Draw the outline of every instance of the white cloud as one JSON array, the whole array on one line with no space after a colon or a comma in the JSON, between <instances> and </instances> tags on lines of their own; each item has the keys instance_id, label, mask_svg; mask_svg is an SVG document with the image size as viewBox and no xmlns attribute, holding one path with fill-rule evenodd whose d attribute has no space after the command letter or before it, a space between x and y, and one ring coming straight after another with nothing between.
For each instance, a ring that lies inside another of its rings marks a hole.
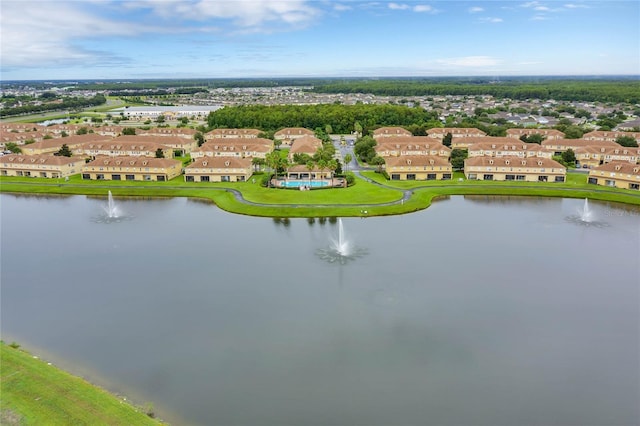
<instances>
[{"instance_id":1,"label":"white cloud","mask_svg":"<svg viewBox=\"0 0 640 426\"><path fill-rule=\"evenodd\" d=\"M588 5L582 4L564 4L563 7L569 9L585 8L584 9L590 8Z\"/></svg>"},{"instance_id":2,"label":"white cloud","mask_svg":"<svg viewBox=\"0 0 640 426\"><path fill-rule=\"evenodd\" d=\"M521 4L520 6L524 8L530 8L539 7L540 5L541 4L537 1L532 1Z\"/></svg>"},{"instance_id":3,"label":"white cloud","mask_svg":"<svg viewBox=\"0 0 640 426\"><path fill-rule=\"evenodd\" d=\"M186 2L182 0L145 0L126 3L127 7L150 10L160 16L167 18L200 21L215 19L231 20L234 24L243 27L252 27L259 31L263 26L279 23L290 26L297 26L309 24L321 13L320 9L310 6L308 1L304 0L245 0L223 1L199 0L192 2Z\"/></svg>"},{"instance_id":4,"label":"white cloud","mask_svg":"<svg viewBox=\"0 0 640 426\"><path fill-rule=\"evenodd\" d=\"M337 3L333 5L333 10L338 11L346 11L354 9L351 6L343 4Z\"/></svg>"},{"instance_id":5,"label":"white cloud","mask_svg":"<svg viewBox=\"0 0 640 426\"><path fill-rule=\"evenodd\" d=\"M503 22L503 19L498 17L487 17L483 18L480 18L480 22L485 23L499 23Z\"/></svg>"},{"instance_id":6,"label":"white cloud","mask_svg":"<svg viewBox=\"0 0 640 426\"><path fill-rule=\"evenodd\" d=\"M422 13L432 13L436 11L431 6L427 5L417 5L413 7L413 11L415 12Z\"/></svg>"},{"instance_id":7,"label":"white cloud","mask_svg":"<svg viewBox=\"0 0 640 426\"><path fill-rule=\"evenodd\" d=\"M484 11L484 8L480 7L472 7L468 9L469 14L470 13L479 13Z\"/></svg>"},{"instance_id":8,"label":"white cloud","mask_svg":"<svg viewBox=\"0 0 640 426\"><path fill-rule=\"evenodd\" d=\"M436 60L436 63L448 66L461 67L476 68L493 67L498 65L502 62L499 59L487 56L469 56L465 57L449 58L444 58Z\"/></svg>"},{"instance_id":9,"label":"white cloud","mask_svg":"<svg viewBox=\"0 0 640 426\"><path fill-rule=\"evenodd\" d=\"M407 10L411 7L410 6L406 4L390 3L389 2L388 7L389 9L394 10Z\"/></svg>"},{"instance_id":10,"label":"white cloud","mask_svg":"<svg viewBox=\"0 0 640 426\"><path fill-rule=\"evenodd\" d=\"M544 15L534 15L531 19L531 20L536 21L542 21L549 20L549 17L548 17Z\"/></svg>"},{"instance_id":11,"label":"white cloud","mask_svg":"<svg viewBox=\"0 0 640 426\"><path fill-rule=\"evenodd\" d=\"M3 1L0 22L2 29L2 67L29 66L37 66L42 64L59 65L67 63L84 61L93 63L103 61L120 60L114 55L107 54L82 47L73 41L81 39L109 36L130 36L152 30L144 25L118 22L88 13L78 6L85 6L80 2L71 3L46 1L29 2L21 1Z\"/></svg>"}]
</instances>

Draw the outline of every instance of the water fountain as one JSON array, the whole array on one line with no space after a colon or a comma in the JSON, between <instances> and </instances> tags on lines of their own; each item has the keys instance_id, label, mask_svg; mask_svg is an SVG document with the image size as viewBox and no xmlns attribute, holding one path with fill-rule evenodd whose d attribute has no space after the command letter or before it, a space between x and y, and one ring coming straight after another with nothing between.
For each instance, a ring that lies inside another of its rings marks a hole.
<instances>
[{"instance_id":1,"label":"water fountain","mask_svg":"<svg viewBox=\"0 0 640 426\"><path fill-rule=\"evenodd\" d=\"M577 208L577 214L571 215L565 218L568 221L579 225L593 227L605 227L609 225L604 222L596 220L596 216L594 211L590 208L589 203L587 198L585 198L581 208Z\"/></svg>"},{"instance_id":2,"label":"water fountain","mask_svg":"<svg viewBox=\"0 0 640 426\"><path fill-rule=\"evenodd\" d=\"M317 253L319 257L331 263L337 262L341 264L344 264L351 260L353 260L366 254L367 250L353 245L348 239L345 233L343 223L340 217L337 222L338 226L338 239L331 238L331 243L329 247L317 250Z\"/></svg>"},{"instance_id":3,"label":"water fountain","mask_svg":"<svg viewBox=\"0 0 640 426\"><path fill-rule=\"evenodd\" d=\"M118 208L115 204L111 191L108 191L108 204L104 208L108 218L111 219L116 219L120 216L120 212Z\"/></svg>"},{"instance_id":4,"label":"water fountain","mask_svg":"<svg viewBox=\"0 0 640 426\"><path fill-rule=\"evenodd\" d=\"M593 221L593 213L589 207L588 200L589 199L585 198L583 207L581 211L580 212L580 219L584 222L585 222L589 223Z\"/></svg>"},{"instance_id":5,"label":"water fountain","mask_svg":"<svg viewBox=\"0 0 640 426\"><path fill-rule=\"evenodd\" d=\"M112 195L111 191L108 191L108 199L107 204L102 206L103 213L98 216L91 219L97 223L113 223L131 219L130 215L124 215L121 209L115 202Z\"/></svg>"},{"instance_id":6,"label":"water fountain","mask_svg":"<svg viewBox=\"0 0 640 426\"><path fill-rule=\"evenodd\" d=\"M338 220L338 240L333 242L333 246L337 253L343 256L348 256L350 252L350 247L349 242L345 239L343 223L341 217Z\"/></svg>"}]
</instances>

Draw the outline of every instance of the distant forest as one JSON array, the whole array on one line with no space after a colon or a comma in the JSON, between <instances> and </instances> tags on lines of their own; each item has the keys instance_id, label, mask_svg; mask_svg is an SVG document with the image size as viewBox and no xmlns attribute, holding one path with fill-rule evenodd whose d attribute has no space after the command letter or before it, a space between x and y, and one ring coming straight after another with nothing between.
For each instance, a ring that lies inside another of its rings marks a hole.
<instances>
[{"instance_id":1,"label":"distant forest","mask_svg":"<svg viewBox=\"0 0 640 426\"><path fill-rule=\"evenodd\" d=\"M517 100L534 99L546 100L551 99L566 101L588 101L640 103L640 80L579 80L541 79L537 81L518 80L496 81L479 80L463 81L434 81L427 79L403 80L382 80L336 81L328 82L314 87L313 91L319 93L367 93L384 96L433 96L456 95L476 96L489 95L499 98L508 98Z\"/></svg>"},{"instance_id":2,"label":"distant forest","mask_svg":"<svg viewBox=\"0 0 640 426\"><path fill-rule=\"evenodd\" d=\"M159 93L171 92L188 94L214 88L255 87L281 87L285 86L308 87L315 93L366 93L385 96L427 96L460 95L473 96L490 95L497 98L526 99L553 99L565 101L588 101L640 103L640 76L620 76L610 77L601 77L501 77L489 78L485 77L413 78L284 78L262 79L191 79L137 80L125 81L107 80L103 81L7 82L1 84L2 88L23 85L44 89L63 86L72 89L100 90L113 91L113 95L131 95L131 91L141 91L155 90Z\"/></svg>"},{"instance_id":3,"label":"distant forest","mask_svg":"<svg viewBox=\"0 0 640 426\"><path fill-rule=\"evenodd\" d=\"M404 126L410 129L417 126L429 128L440 125L437 112L426 110L422 108L409 108L405 106L388 104L380 105L363 104L353 105L322 104L318 105L282 105L268 106L258 105L231 107L222 108L209 114L208 122L209 128L255 128L270 132L286 127L303 127L309 129L317 129L326 130L326 125L330 123L331 129L327 133L333 132L347 134L357 130L367 133L371 130L383 126Z\"/></svg>"}]
</instances>

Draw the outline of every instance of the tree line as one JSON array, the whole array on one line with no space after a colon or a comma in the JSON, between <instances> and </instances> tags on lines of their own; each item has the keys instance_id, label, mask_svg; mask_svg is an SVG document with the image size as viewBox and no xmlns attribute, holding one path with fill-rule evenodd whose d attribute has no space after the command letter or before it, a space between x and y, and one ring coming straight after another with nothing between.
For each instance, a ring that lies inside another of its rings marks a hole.
<instances>
[{"instance_id":1,"label":"tree line","mask_svg":"<svg viewBox=\"0 0 640 426\"><path fill-rule=\"evenodd\" d=\"M499 98L507 98L519 100L530 99L551 99L569 101L590 101L640 103L640 85L637 80L630 79L616 80L564 80L546 79L536 82L513 80L503 82L475 81L435 81L427 79L401 80L386 79L374 80L362 80L329 81L315 85L312 92L321 93L365 93L383 96L434 96L457 95L475 96L490 95Z\"/></svg>"},{"instance_id":2,"label":"tree line","mask_svg":"<svg viewBox=\"0 0 640 426\"><path fill-rule=\"evenodd\" d=\"M61 102L57 103L45 103L37 105L25 105L17 107L7 108L2 110L2 116L8 116L28 114L67 109L79 109L87 107L100 105L106 103L106 99L104 95L98 94L91 98L83 98L75 97L63 98Z\"/></svg>"},{"instance_id":3,"label":"tree line","mask_svg":"<svg viewBox=\"0 0 640 426\"><path fill-rule=\"evenodd\" d=\"M212 112L208 118L208 124L210 128L255 128L267 132L271 132L288 127L303 127L309 129L325 128L330 125L332 133L349 134L355 131L367 133L372 130L381 126L415 126L439 123L437 112L427 111L422 108L388 104L380 105L359 104L353 105L329 104L319 105L279 105L275 106L253 105L226 107Z\"/></svg>"}]
</instances>

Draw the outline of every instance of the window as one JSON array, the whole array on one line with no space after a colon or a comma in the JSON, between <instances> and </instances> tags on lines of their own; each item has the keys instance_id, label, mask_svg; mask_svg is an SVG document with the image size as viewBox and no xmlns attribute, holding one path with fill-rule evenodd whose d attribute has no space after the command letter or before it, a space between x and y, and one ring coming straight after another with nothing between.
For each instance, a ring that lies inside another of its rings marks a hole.
<instances>
[{"instance_id":1,"label":"window","mask_svg":"<svg viewBox=\"0 0 640 426\"><path fill-rule=\"evenodd\" d=\"M185 181L188 182L194 182L194 176L190 175L186 175L185 177Z\"/></svg>"},{"instance_id":2,"label":"window","mask_svg":"<svg viewBox=\"0 0 640 426\"><path fill-rule=\"evenodd\" d=\"M514 181L515 179L515 175L511 174L508 174L505 176L505 180L510 181Z\"/></svg>"},{"instance_id":3,"label":"window","mask_svg":"<svg viewBox=\"0 0 640 426\"><path fill-rule=\"evenodd\" d=\"M46 178L47 177L47 173L45 172L41 172L40 175L40 177Z\"/></svg>"},{"instance_id":4,"label":"window","mask_svg":"<svg viewBox=\"0 0 640 426\"><path fill-rule=\"evenodd\" d=\"M442 179L445 180L450 180L452 177L453 176L449 173L444 173Z\"/></svg>"},{"instance_id":5,"label":"window","mask_svg":"<svg viewBox=\"0 0 640 426\"><path fill-rule=\"evenodd\" d=\"M112 174L112 180L115 180L120 181L121 179L121 175L119 174Z\"/></svg>"},{"instance_id":6,"label":"window","mask_svg":"<svg viewBox=\"0 0 640 426\"><path fill-rule=\"evenodd\" d=\"M477 174L473 173L475 174L470 174L468 175L468 179L473 180L477 179Z\"/></svg>"},{"instance_id":7,"label":"window","mask_svg":"<svg viewBox=\"0 0 640 426\"><path fill-rule=\"evenodd\" d=\"M548 180L548 176L544 175L540 175L539 177L538 175L538 181L541 182L547 182Z\"/></svg>"},{"instance_id":8,"label":"window","mask_svg":"<svg viewBox=\"0 0 640 426\"><path fill-rule=\"evenodd\" d=\"M7 176L8 174L7 170L2 170L1 173L3 176Z\"/></svg>"},{"instance_id":9,"label":"window","mask_svg":"<svg viewBox=\"0 0 640 426\"><path fill-rule=\"evenodd\" d=\"M163 175L157 175L157 181L165 181L165 176Z\"/></svg>"},{"instance_id":10,"label":"window","mask_svg":"<svg viewBox=\"0 0 640 426\"><path fill-rule=\"evenodd\" d=\"M151 175L143 175L143 180L146 181L151 181Z\"/></svg>"},{"instance_id":11,"label":"window","mask_svg":"<svg viewBox=\"0 0 640 426\"><path fill-rule=\"evenodd\" d=\"M244 182L245 180L245 176L237 176L236 179L237 182Z\"/></svg>"},{"instance_id":12,"label":"window","mask_svg":"<svg viewBox=\"0 0 640 426\"><path fill-rule=\"evenodd\" d=\"M435 180L436 178L436 174L434 173L430 173L428 174L427 175L427 180Z\"/></svg>"},{"instance_id":13,"label":"window","mask_svg":"<svg viewBox=\"0 0 640 426\"><path fill-rule=\"evenodd\" d=\"M85 180L89 180L91 179L90 174L82 174L82 179Z\"/></svg>"},{"instance_id":14,"label":"window","mask_svg":"<svg viewBox=\"0 0 640 426\"><path fill-rule=\"evenodd\" d=\"M598 184L597 178L591 177L589 177L588 182L590 184Z\"/></svg>"},{"instance_id":15,"label":"window","mask_svg":"<svg viewBox=\"0 0 640 426\"><path fill-rule=\"evenodd\" d=\"M525 175L516 175L516 180L519 181L525 181L526 179Z\"/></svg>"},{"instance_id":16,"label":"window","mask_svg":"<svg viewBox=\"0 0 640 426\"><path fill-rule=\"evenodd\" d=\"M605 185L611 187L615 187L615 180L605 180Z\"/></svg>"},{"instance_id":17,"label":"window","mask_svg":"<svg viewBox=\"0 0 640 426\"><path fill-rule=\"evenodd\" d=\"M484 174L483 176L483 180L487 180L492 181L493 179L493 174Z\"/></svg>"},{"instance_id":18,"label":"window","mask_svg":"<svg viewBox=\"0 0 640 426\"><path fill-rule=\"evenodd\" d=\"M400 174L392 174L391 176L391 180L400 180Z\"/></svg>"},{"instance_id":19,"label":"window","mask_svg":"<svg viewBox=\"0 0 640 426\"><path fill-rule=\"evenodd\" d=\"M226 175L222 175L221 177L221 181L224 182L230 182L230 176Z\"/></svg>"},{"instance_id":20,"label":"window","mask_svg":"<svg viewBox=\"0 0 640 426\"><path fill-rule=\"evenodd\" d=\"M407 180L414 180L416 179L416 175L414 174L407 174Z\"/></svg>"},{"instance_id":21,"label":"window","mask_svg":"<svg viewBox=\"0 0 640 426\"><path fill-rule=\"evenodd\" d=\"M104 180L104 174L96 174L96 179L99 180Z\"/></svg>"},{"instance_id":22,"label":"window","mask_svg":"<svg viewBox=\"0 0 640 426\"><path fill-rule=\"evenodd\" d=\"M629 185L629 189L638 190L640 190L640 184L636 183L630 183Z\"/></svg>"},{"instance_id":23,"label":"window","mask_svg":"<svg viewBox=\"0 0 640 426\"><path fill-rule=\"evenodd\" d=\"M201 176L200 178L200 182L208 182L210 181L210 177L208 176Z\"/></svg>"},{"instance_id":24,"label":"window","mask_svg":"<svg viewBox=\"0 0 640 426\"><path fill-rule=\"evenodd\" d=\"M563 182L565 181L565 177L563 176L556 176L555 178L555 182Z\"/></svg>"},{"instance_id":25,"label":"window","mask_svg":"<svg viewBox=\"0 0 640 426\"><path fill-rule=\"evenodd\" d=\"M135 180L135 176L130 174L128 174L124 176L127 181L131 181Z\"/></svg>"}]
</instances>

